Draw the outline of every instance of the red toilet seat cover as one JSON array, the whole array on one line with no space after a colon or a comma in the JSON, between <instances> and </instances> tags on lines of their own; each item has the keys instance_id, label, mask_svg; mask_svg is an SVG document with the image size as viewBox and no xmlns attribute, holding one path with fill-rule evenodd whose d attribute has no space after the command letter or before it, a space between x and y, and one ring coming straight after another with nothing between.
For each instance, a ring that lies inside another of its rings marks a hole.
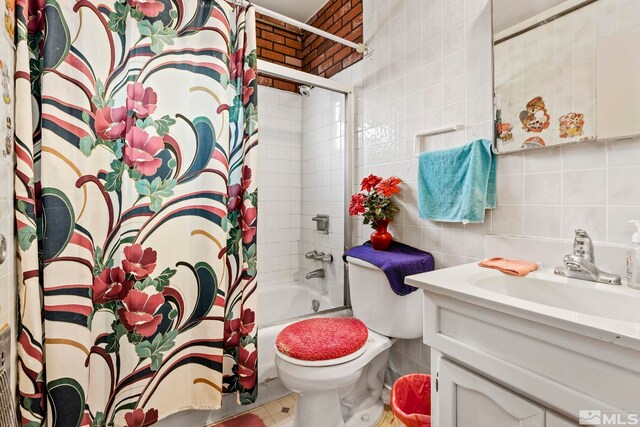
<instances>
[{"instance_id":1,"label":"red toilet seat cover","mask_svg":"<svg viewBox=\"0 0 640 427\"><path fill-rule=\"evenodd\" d=\"M368 340L368 329L363 322L355 318L313 318L294 323L284 328L278 335L276 339L277 349L282 353L295 359L311 361L317 361L335 359L347 356L361 349Z\"/></svg>"}]
</instances>

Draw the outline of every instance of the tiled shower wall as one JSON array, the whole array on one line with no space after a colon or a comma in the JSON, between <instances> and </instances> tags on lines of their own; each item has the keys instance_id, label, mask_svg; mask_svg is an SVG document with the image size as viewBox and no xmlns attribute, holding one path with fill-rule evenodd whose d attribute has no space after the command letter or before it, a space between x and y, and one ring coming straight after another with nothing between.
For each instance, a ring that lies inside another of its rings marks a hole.
<instances>
[{"instance_id":1,"label":"tiled shower wall","mask_svg":"<svg viewBox=\"0 0 640 427\"><path fill-rule=\"evenodd\" d=\"M260 183L260 194L258 214L258 266L261 276L261 285L295 282L300 279L299 251L301 234L301 183L302 111L302 97L298 94L260 86L259 90L260 140L258 178Z\"/></svg>"},{"instance_id":2,"label":"tiled shower wall","mask_svg":"<svg viewBox=\"0 0 640 427\"><path fill-rule=\"evenodd\" d=\"M305 281L304 277L308 272L320 268L325 269L325 278L305 280L308 284L328 292L333 306L341 306L343 302L344 265L341 259L344 243L344 123L345 102L344 95L317 88L312 89L310 97L262 86L259 90L260 132L259 169L260 191L258 264L261 272L261 284L266 285ZM316 223L311 219L318 214L325 214L330 216L330 234L324 234L316 231ZM335 261L331 264L305 259L304 254L313 250L333 255Z\"/></svg>"},{"instance_id":3,"label":"tiled shower wall","mask_svg":"<svg viewBox=\"0 0 640 427\"><path fill-rule=\"evenodd\" d=\"M442 224L419 219L417 208L417 161L413 146L413 136L418 132L451 124L465 124L465 129L458 132L422 139L422 151L453 147L481 138L492 139L491 11L488 0L364 0L365 41L373 52L362 63L364 74L353 72L351 78L361 98L357 108L356 180L372 172L383 176L396 175L406 181L399 201L401 211L393 222L392 231L399 240L431 252L435 256L437 269L484 259L486 234L510 235L548 239L566 239L566 248L570 251L574 228L583 227L601 244L620 244L628 241L633 230L628 219L640 219L640 186L636 184L640 171L640 141L600 143L500 156L498 168L498 208L488 214L485 224L480 225ZM392 378L404 373L429 371L429 349L418 340L398 341L392 349L390 364ZM625 25L617 17L640 14L640 3L634 1L612 0L622 12L608 19L608 25ZM357 220L354 229L354 244L364 242L372 230L368 227L361 227Z\"/></svg>"},{"instance_id":4,"label":"tiled shower wall","mask_svg":"<svg viewBox=\"0 0 640 427\"><path fill-rule=\"evenodd\" d=\"M325 269L325 280L312 279L306 281L310 284L323 288L330 294L332 306L342 306L343 300L344 265L341 259L344 246L344 200L345 96L341 94L318 88L313 88L311 96L303 98L302 202L302 248L301 252L302 278L310 271L320 268ZM317 214L329 215L329 235L316 231L316 223L311 220ZM305 259L304 254L313 250L333 255L334 262L329 264L314 260Z\"/></svg>"}]
</instances>

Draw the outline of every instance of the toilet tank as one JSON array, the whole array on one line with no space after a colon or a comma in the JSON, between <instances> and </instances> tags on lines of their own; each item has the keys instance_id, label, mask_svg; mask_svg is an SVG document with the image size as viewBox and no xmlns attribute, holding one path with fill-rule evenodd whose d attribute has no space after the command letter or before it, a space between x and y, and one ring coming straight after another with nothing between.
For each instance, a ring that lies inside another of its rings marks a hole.
<instances>
[{"instance_id":1,"label":"toilet tank","mask_svg":"<svg viewBox=\"0 0 640 427\"><path fill-rule=\"evenodd\" d=\"M347 257L351 303L354 317L363 321L369 329L391 338L412 339L422 337L423 299L422 292L418 290L404 296L400 296L394 293L384 272L374 265L359 259Z\"/></svg>"}]
</instances>

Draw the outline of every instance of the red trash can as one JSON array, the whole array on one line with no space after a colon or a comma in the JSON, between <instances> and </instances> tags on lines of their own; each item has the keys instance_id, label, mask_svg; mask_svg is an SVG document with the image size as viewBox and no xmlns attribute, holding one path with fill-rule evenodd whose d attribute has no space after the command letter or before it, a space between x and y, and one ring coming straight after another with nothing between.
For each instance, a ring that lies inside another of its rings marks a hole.
<instances>
[{"instance_id":1,"label":"red trash can","mask_svg":"<svg viewBox=\"0 0 640 427\"><path fill-rule=\"evenodd\" d=\"M400 378L393 384L390 397L390 405L395 416L395 422L397 426L418 427L431 427L431 376L426 374L411 374Z\"/></svg>"}]
</instances>

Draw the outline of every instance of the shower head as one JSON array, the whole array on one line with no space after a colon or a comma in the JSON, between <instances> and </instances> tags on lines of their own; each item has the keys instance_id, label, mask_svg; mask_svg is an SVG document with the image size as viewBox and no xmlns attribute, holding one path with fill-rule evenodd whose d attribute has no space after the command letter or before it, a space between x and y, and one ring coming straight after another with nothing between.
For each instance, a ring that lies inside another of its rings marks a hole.
<instances>
[{"instance_id":1,"label":"shower head","mask_svg":"<svg viewBox=\"0 0 640 427\"><path fill-rule=\"evenodd\" d=\"M311 95L311 91L313 88L312 86L306 85L300 85L299 90L300 94L303 96L308 97Z\"/></svg>"}]
</instances>

